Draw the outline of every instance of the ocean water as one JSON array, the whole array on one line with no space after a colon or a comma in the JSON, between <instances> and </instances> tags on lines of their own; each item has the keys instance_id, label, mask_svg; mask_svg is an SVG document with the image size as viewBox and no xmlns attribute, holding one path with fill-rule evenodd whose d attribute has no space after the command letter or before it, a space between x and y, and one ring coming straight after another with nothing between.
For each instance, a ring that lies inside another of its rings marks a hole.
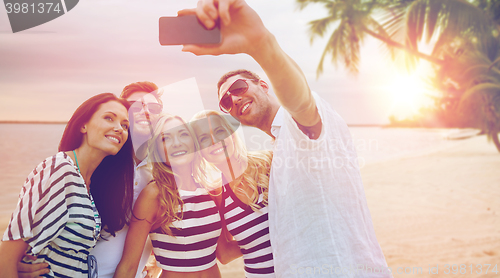
<instances>
[{"instance_id":1,"label":"ocean water","mask_svg":"<svg viewBox=\"0 0 500 278\"><path fill-rule=\"evenodd\" d=\"M59 141L65 128L64 124L0 124L0 193L0 229L3 230L6 224L4 220L10 218L10 214L14 210L21 187L29 173L44 159L56 153ZM456 141L451 141L444 139L444 135L448 133L449 129L419 129L397 128L365 127L351 127L350 130L353 137L353 143L357 150L360 166L385 160L428 153L456 144ZM245 143L250 150L265 149L271 149L271 141L267 135L257 129L245 127L244 131Z\"/></svg>"},{"instance_id":2,"label":"ocean water","mask_svg":"<svg viewBox=\"0 0 500 278\"><path fill-rule=\"evenodd\" d=\"M446 135L450 133L450 129L407 128L361 127L351 127L350 129L354 145L356 148L360 164L364 163L367 164L404 157L423 155L456 145L460 141L445 139Z\"/></svg>"},{"instance_id":3,"label":"ocean water","mask_svg":"<svg viewBox=\"0 0 500 278\"><path fill-rule=\"evenodd\" d=\"M5 223L10 216L16 205L20 190L27 176L41 161L57 152L58 144L66 125L60 124L0 124L0 224L0 230L2 233L8 223Z\"/></svg>"},{"instance_id":4,"label":"ocean water","mask_svg":"<svg viewBox=\"0 0 500 278\"><path fill-rule=\"evenodd\" d=\"M405 128L364 127L349 127L353 141L348 143L353 145L356 149L361 167L367 164L408 156L422 155L428 153L457 144L457 141L451 141L444 138L452 130L448 129ZM271 138L258 129L244 126L243 131L246 145L249 150L272 149Z\"/></svg>"}]
</instances>

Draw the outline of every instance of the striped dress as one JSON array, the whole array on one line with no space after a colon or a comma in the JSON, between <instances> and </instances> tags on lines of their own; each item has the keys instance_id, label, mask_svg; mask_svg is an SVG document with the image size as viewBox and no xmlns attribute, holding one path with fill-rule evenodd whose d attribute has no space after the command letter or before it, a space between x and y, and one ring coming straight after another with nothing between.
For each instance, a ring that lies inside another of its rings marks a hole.
<instances>
[{"instance_id":1,"label":"striped dress","mask_svg":"<svg viewBox=\"0 0 500 278\"><path fill-rule=\"evenodd\" d=\"M256 277L275 277L274 270L273 257L269 233L268 208L263 203L263 194L260 193L258 201L259 210L255 211L248 205L243 203L235 194L227 182L223 188L222 199L223 197L221 212L225 220L228 230L237 242L243 255L245 273L247 278Z\"/></svg>"},{"instance_id":2,"label":"striped dress","mask_svg":"<svg viewBox=\"0 0 500 278\"><path fill-rule=\"evenodd\" d=\"M199 188L194 191L189 191L179 190L179 194L183 200L183 216L182 220L172 222L170 226L173 236L167 235L159 228L150 233L154 253L159 267L168 271L183 272L192 272L206 270L216 264L216 253L217 241L221 233L221 219L216 204L208 193L204 188Z\"/></svg>"},{"instance_id":3,"label":"striped dress","mask_svg":"<svg viewBox=\"0 0 500 278\"><path fill-rule=\"evenodd\" d=\"M29 175L21 191L19 200L8 227L3 236L3 241L23 239L29 246L27 254L37 256L37 261L24 261L28 263L38 263L47 262L50 266L50 272L43 277L88 277L88 271L87 262L89 251L96 243L96 239L100 229L96 223L101 221L88 193L83 179L73 162L63 151L53 156L48 158L38 165Z\"/></svg>"}]
</instances>

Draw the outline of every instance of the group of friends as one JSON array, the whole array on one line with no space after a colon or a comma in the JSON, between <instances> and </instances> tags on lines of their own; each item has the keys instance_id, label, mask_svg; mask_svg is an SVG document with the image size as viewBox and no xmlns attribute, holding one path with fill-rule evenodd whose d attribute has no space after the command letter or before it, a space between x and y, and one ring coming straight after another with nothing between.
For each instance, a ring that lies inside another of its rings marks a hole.
<instances>
[{"instance_id":1,"label":"group of friends","mask_svg":"<svg viewBox=\"0 0 500 278\"><path fill-rule=\"evenodd\" d=\"M219 45L185 45L183 50L197 55L248 54L261 66L269 79L271 85L249 70L234 70L222 76L217 85L220 111L200 111L188 122L178 116L163 113L162 92L153 82L135 82L125 87L119 98L109 92L90 98L77 108L64 130L58 153L39 164L28 177L22 188L19 201L0 245L0 277L154 277L159 269L161 277L222 277L216 260L224 264L243 256L245 277L391 277L384 257L375 235L364 192L358 165L351 159L356 156L347 125L328 103L311 90L300 68L281 48L255 12L242 0L200 0L196 9L178 11L179 15L194 14L209 29L220 21L222 41ZM259 128L274 139L273 151L247 151L231 117L246 125ZM151 254L155 256L155 267L146 266ZM343 142L341 149L332 142Z\"/></svg>"}]
</instances>

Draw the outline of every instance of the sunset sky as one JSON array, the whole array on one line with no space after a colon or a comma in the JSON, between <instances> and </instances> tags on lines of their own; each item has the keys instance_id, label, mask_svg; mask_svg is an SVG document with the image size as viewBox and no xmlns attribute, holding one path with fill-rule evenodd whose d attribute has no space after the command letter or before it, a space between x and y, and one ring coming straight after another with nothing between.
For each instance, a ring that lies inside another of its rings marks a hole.
<instances>
[{"instance_id":1,"label":"sunset sky","mask_svg":"<svg viewBox=\"0 0 500 278\"><path fill-rule=\"evenodd\" d=\"M57 121L67 121L78 105L91 96L103 92L119 94L125 85L138 81L152 81L160 87L188 79L196 83L201 95L201 99L195 94L179 92L179 97L167 100L177 107L190 107L200 102L205 109L217 109L216 84L220 76L230 70L245 68L256 72L266 80L265 74L251 58L245 55L204 56L198 57L190 53L181 53L181 46L160 46L158 39L158 18L162 16L175 16L179 9L195 7L197 0L126 1L122 0L84 0L66 14L47 23L19 33L12 33L4 5L0 9L0 120ZM337 68L328 62L322 75L316 80L316 69L327 39L317 39L311 46L307 30L307 22L325 15L325 11L319 6L299 11L294 0L267 1L263 0L247 0L248 4L257 11L266 26L276 37L281 46L300 66L308 79L311 89L317 92L331 104L349 124L388 124L388 116L393 113L401 117L416 111L425 100L423 96L425 85L418 76L425 76L429 71L427 65L421 65L417 72L409 76L403 67L394 62L378 41L371 39L365 40L362 52L360 71L358 75L349 74L341 65Z\"/></svg>"}]
</instances>

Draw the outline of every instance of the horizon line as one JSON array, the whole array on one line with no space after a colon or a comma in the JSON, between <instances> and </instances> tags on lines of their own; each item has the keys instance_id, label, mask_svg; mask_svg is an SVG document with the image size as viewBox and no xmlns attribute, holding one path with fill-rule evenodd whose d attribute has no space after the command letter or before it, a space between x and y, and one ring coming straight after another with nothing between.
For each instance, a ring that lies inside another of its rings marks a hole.
<instances>
[{"instance_id":1,"label":"horizon line","mask_svg":"<svg viewBox=\"0 0 500 278\"><path fill-rule=\"evenodd\" d=\"M0 124L66 124L69 122L67 121L41 121L25 120L27 121L21 120L0 120ZM346 124L350 127L381 127L388 126L387 124Z\"/></svg>"}]
</instances>

